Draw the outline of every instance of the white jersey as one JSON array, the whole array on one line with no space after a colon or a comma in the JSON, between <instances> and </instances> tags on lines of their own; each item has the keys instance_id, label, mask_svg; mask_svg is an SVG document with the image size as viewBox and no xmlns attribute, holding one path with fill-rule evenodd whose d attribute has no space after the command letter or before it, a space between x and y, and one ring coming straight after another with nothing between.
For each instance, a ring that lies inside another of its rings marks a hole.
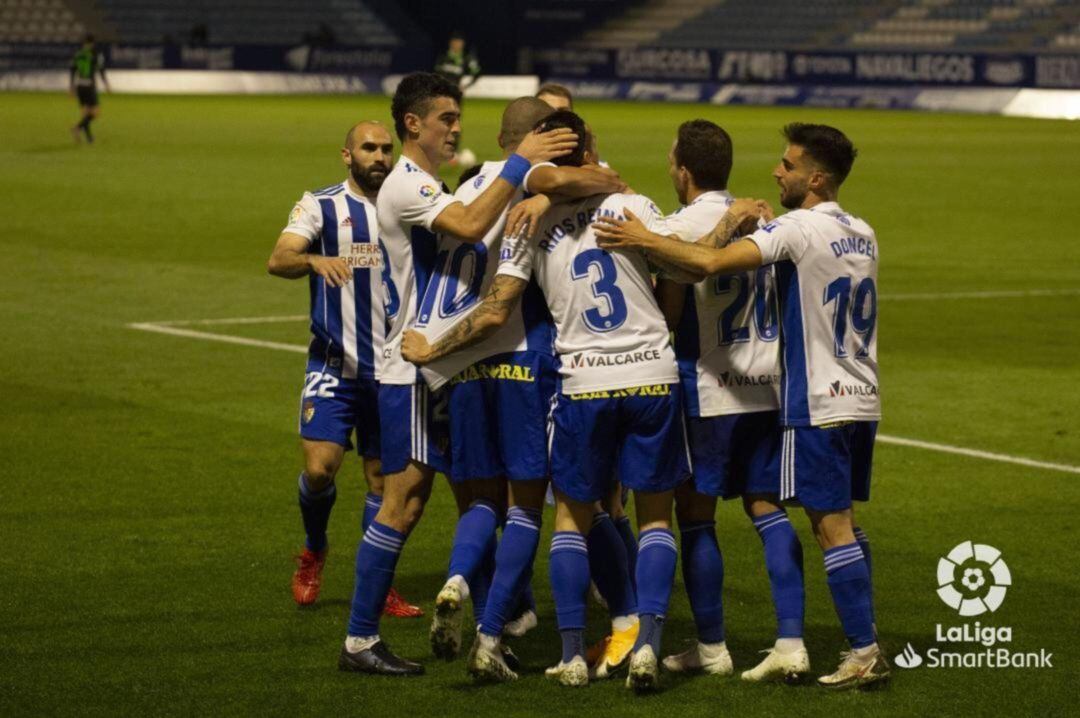
<instances>
[{"instance_id":1,"label":"white jersey","mask_svg":"<svg viewBox=\"0 0 1080 718\"><path fill-rule=\"evenodd\" d=\"M755 272L709 277L686 289L686 299L675 337L675 349L688 415L694 418L775 410L779 408L780 361L779 331L773 266L763 266ZM694 242L714 229L734 200L727 191L710 191L700 195L691 203L665 219L668 232L687 242Z\"/></svg>"},{"instance_id":2,"label":"white jersey","mask_svg":"<svg viewBox=\"0 0 1080 718\"><path fill-rule=\"evenodd\" d=\"M283 231L302 236L309 241L308 252L325 256L345 258L352 271L352 281L341 287L330 287L322 276L312 273L309 278L311 299L311 357L324 359L328 366L340 369L342 378L379 379L379 359L383 348L386 321L384 303L384 254L380 246L375 203L350 189L347 181L305 194L290 213L288 224Z\"/></svg>"},{"instance_id":3,"label":"white jersey","mask_svg":"<svg viewBox=\"0 0 1080 718\"><path fill-rule=\"evenodd\" d=\"M438 254L434 273L421 300L415 327L432 345L458 324L476 307L491 285L498 266L498 258L509 209L523 198L524 190L520 188L480 243L467 243L443 232L438 235ZM511 315L507 323L482 342L439 359L421 368L421 373L432 389L437 389L462 370L476 362L497 354L524 351L538 351L551 355L553 351L553 326L542 295L532 284L523 297L518 310ZM506 161L484 162L479 174L458 188L454 196L466 204L470 203L486 190L499 176Z\"/></svg>"},{"instance_id":4,"label":"white jersey","mask_svg":"<svg viewBox=\"0 0 1080 718\"><path fill-rule=\"evenodd\" d=\"M866 222L845 213L835 201L786 213L750 236L759 248L766 264L775 262L783 347L783 379L781 395L781 423L791 426L817 426L839 421L881 419L876 345L878 249L874 232Z\"/></svg>"},{"instance_id":5,"label":"white jersey","mask_svg":"<svg viewBox=\"0 0 1080 718\"><path fill-rule=\"evenodd\" d=\"M459 201L443 189L442 182L402 155L381 187L377 202L377 212L380 235L390 266L390 280L387 285L387 312L389 326L382 355L381 383L401 385L414 383L419 380L416 367L401 357L401 341L404 330L414 323L419 303L434 267L437 250L433 224L438 215L449 205Z\"/></svg>"},{"instance_id":6,"label":"white jersey","mask_svg":"<svg viewBox=\"0 0 1080 718\"><path fill-rule=\"evenodd\" d=\"M654 204L642 195L610 194L556 205L546 213L532 241L508 237L504 241L498 273L527 279L533 274L544 294L556 326L555 347L561 363L562 391L566 395L679 381L666 323L656 303L646 259L641 252L618 250L611 252L598 248L591 224L600 216L623 218L623 207L629 207L651 231L664 232L663 220Z\"/></svg>"}]
</instances>

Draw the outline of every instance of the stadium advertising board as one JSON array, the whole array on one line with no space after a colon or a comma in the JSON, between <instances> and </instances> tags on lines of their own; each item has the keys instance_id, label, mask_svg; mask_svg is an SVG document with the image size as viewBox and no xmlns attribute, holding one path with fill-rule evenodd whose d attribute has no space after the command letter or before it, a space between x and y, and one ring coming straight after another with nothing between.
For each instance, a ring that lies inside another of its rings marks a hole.
<instances>
[{"instance_id":1,"label":"stadium advertising board","mask_svg":"<svg viewBox=\"0 0 1080 718\"><path fill-rule=\"evenodd\" d=\"M529 55L533 71L542 76L597 81L643 80L647 81L827 85L894 85L1080 88L1080 57L1073 55L997 55L955 52L812 52L643 48L609 50L561 48L557 49L533 49Z\"/></svg>"}]
</instances>

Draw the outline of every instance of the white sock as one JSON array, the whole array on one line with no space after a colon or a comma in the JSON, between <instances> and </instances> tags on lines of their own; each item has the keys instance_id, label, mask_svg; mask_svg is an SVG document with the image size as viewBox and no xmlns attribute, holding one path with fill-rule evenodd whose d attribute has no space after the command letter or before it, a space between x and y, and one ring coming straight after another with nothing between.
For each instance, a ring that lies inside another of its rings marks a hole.
<instances>
[{"instance_id":1,"label":"white sock","mask_svg":"<svg viewBox=\"0 0 1080 718\"><path fill-rule=\"evenodd\" d=\"M612 625L613 631L625 631L629 629L639 622L637 614L632 614L627 616L617 616L612 619Z\"/></svg>"},{"instance_id":2,"label":"white sock","mask_svg":"<svg viewBox=\"0 0 1080 718\"><path fill-rule=\"evenodd\" d=\"M468 599L470 595L469 587L465 578L460 575L454 575L447 580L446 584L454 584L458 589L463 600Z\"/></svg>"},{"instance_id":3,"label":"white sock","mask_svg":"<svg viewBox=\"0 0 1080 718\"><path fill-rule=\"evenodd\" d=\"M500 640L499 637L491 636L481 633L477 633L477 639L480 643L481 647L489 651L498 652L500 644Z\"/></svg>"},{"instance_id":4,"label":"white sock","mask_svg":"<svg viewBox=\"0 0 1080 718\"><path fill-rule=\"evenodd\" d=\"M714 655L723 651L726 650L726 642L724 641L713 643L706 643L698 641L699 651L709 654Z\"/></svg>"},{"instance_id":5,"label":"white sock","mask_svg":"<svg viewBox=\"0 0 1080 718\"><path fill-rule=\"evenodd\" d=\"M870 645L860 648L856 648L852 649L852 656L857 659L861 663L869 663L870 661L879 651L877 643L874 643Z\"/></svg>"},{"instance_id":6,"label":"white sock","mask_svg":"<svg viewBox=\"0 0 1080 718\"><path fill-rule=\"evenodd\" d=\"M788 654L793 653L804 648L804 643L802 637L796 638L778 638L775 643L774 648L775 651L782 654Z\"/></svg>"},{"instance_id":7,"label":"white sock","mask_svg":"<svg viewBox=\"0 0 1080 718\"><path fill-rule=\"evenodd\" d=\"M346 650L350 653L358 653L370 648L380 641L380 637L377 633L376 635L363 637L359 636L347 636L345 643Z\"/></svg>"}]
</instances>

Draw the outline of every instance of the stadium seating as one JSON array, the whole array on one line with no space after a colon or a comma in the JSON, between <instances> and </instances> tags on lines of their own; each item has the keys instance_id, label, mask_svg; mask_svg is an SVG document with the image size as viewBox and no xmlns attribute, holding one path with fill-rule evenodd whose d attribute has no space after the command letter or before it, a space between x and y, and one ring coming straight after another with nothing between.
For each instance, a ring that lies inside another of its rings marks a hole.
<instances>
[{"instance_id":1,"label":"stadium seating","mask_svg":"<svg viewBox=\"0 0 1080 718\"><path fill-rule=\"evenodd\" d=\"M190 0L180 3L169 0L98 0L105 16L117 29L120 39L127 42L159 42L167 36L179 41L185 41L193 27L201 25L207 27L207 41L213 43L287 44L301 41L305 35L314 33L322 26L332 28L335 42L343 44L396 45L400 39L360 0L309 0L299 3L289 0L233 0L223 3L212 0Z\"/></svg>"},{"instance_id":2,"label":"stadium seating","mask_svg":"<svg viewBox=\"0 0 1080 718\"><path fill-rule=\"evenodd\" d=\"M860 0L831 0L762 2L758 0L651 0L632 7L571 43L578 46L605 47L659 46L692 48L711 47L742 49L947 49L1001 51L1040 49L1056 50L1080 48L1080 4L1069 0L885 0L871 3Z\"/></svg>"},{"instance_id":3,"label":"stadium seating","mask_svg":"<svg viewBox=\"0 0 1080 718\"><path fill-rule=\"evenodd\" d=\"M77 42L86 31L86 27L62 0L0 0L0 42Z\"/></svg>"}]
</instances>

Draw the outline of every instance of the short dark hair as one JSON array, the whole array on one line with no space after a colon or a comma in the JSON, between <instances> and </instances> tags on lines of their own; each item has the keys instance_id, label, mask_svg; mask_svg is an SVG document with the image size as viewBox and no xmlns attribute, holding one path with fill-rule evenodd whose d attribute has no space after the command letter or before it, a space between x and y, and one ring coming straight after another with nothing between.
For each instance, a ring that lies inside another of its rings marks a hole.
<instances>
[{"instance_id":1,"label":"short dark hair","mask_svg":"<svg viewBox=\"0 0 1080 718\"><path fill-rule=\"evenodd\" d=\"M808 156L825 171L834 177L837 186L841 185L849 174L858 152L851 142L842 131L827 125L801 123L795 122L785 126L782 132L788 143L802 147Z\"/></svg>"},{"instance_id":2,"label":"short dark hair","mask_svg":"<svg viewBox=\"0 0 1080 718\"><path fill-rule=\"evenodd\" d=\"M460 88L440 75L428 72L417 72L405 76L398 86L392 99L391 112L394 122L396 134L400 140L404 140L407 133L404 122L405 115L410 113L422 116L429 111L432 101L440 97L448 97L461 104L462 92Z\"/></svg>"},{"instance_id":3,"label":"short dark hair","mask_svg":"<svg viewBox=\"0 0 1080 718\"><path fill-rule=\"evenodd\" d=\"M573 100L571 91L565 86L555 83L546 83L541 85L534 96L539 97L545 94L552 95L565 98L572 106Z\"/></svg>"},{"instance_id":4,"label":"short dark hair","mask_svg":"<svg viewBox=\"0 0 1080 718\"><path fill-rule=\"evenodd\" d=\"M462 172L458 180L457 188L462 187L465 183L474 178L479 174L482 168L482 164L478 163Z\"/></svg>"},{"instance_id":5,"label":"short dark hair","mask_svg":"<svg viewBox=\"0 0 1080 718\"><path fill-rule=\"evenodd\" d=\"M536 129L542 132L560 128L570 128L578 137L577 147L569 154L552 159L552 163L558 166L581 166L584 161L584 156L589 143L588 138L589 132L583 119L571 110L559 110L552 113L537 123Z\"/></svg>"},{"instance_id":6,"label":"short dark hair","mask_svg":"<svg viewBox=\"0 0 1080 718\"><path fill-rule=\"evenodd\" d=\"M695 119L683 123L679 128L674 153L675 162L677 166L686 168L690 173L697 187L705 191L726 190L733 162L733 145L729 134L717 124L703 119Z\"/></svg>"}]
</instances>

